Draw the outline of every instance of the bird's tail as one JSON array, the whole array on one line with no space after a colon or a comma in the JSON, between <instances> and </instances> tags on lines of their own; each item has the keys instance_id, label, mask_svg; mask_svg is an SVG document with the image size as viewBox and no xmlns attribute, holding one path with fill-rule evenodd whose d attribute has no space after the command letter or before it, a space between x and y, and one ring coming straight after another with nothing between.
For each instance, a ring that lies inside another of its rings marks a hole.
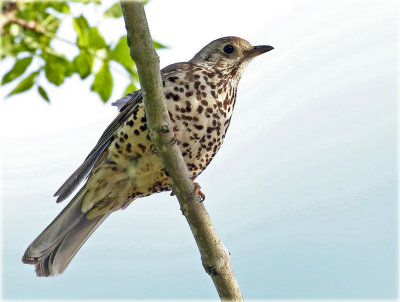
<instances>
[{"instance_id":1,"label":"bird's tail","mask_svg":"<svg viewBox=\"0 0 400 302\"><path fill-rule=\"evenodd\" d=\"M32 243L27 249L22 259L24 263L36 265L36 274L39 276L55 276L61 274L66 268L74 256L83 244L92 233L104 220L109 214L102 215L90 220L86 218L84 213L81 212L82 201L86 193L85 187L83 187L57 217L53 221Z\"/></svg>"}]
</instances>

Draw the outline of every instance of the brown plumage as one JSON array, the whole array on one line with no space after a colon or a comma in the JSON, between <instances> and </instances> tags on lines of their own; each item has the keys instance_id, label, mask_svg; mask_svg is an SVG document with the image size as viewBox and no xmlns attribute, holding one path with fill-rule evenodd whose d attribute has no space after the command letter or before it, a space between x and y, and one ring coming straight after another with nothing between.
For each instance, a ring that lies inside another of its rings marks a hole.
<instances>
[{"instance_id":1,"label":"brown plumage","mask_svg":"<svg viewBox=\"0 0 400 302\"><path fill-rule=\"evenodd\" d=\"M57 275L63 272L75 254L90 235L111 212L126 207L136 198L171 189L159 158L148 135L145 110L140 90L128 94L114 104L120 108L120 113L105 131L94 148L82 164L60 188L55 194L58 203L68 197L87 175L87 180L83 187L57 217L33 242L25 252L22 261L29 264L35 264L37 276ZM179 146L191 175L195 178L205 169L221 146L229 125L236 98L236 89L244 68L252 58L273 48L269 46L253 46L245 40L235 37L225 37L211 42L196 54L194 58L188 62L169 65L161 71L165 93L165 100L171 121L181 142Z\"/></svg>"}]
</instances>

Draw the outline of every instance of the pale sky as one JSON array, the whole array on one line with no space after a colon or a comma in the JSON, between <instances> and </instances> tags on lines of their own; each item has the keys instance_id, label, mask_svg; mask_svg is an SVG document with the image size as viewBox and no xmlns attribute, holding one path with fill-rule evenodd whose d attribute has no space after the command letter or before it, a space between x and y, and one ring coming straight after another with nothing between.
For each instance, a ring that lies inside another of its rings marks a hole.
<instances>
[{"instance_id":1,"label":"pale sky","mask_svg":"<svg viewBox=\"0 0 400 302\"><path fill-rule=\"evenodd\" d=\"M207 43L222 36L233 35L244 38L254 45L265 44L274 46L274 50L261 56L249 65L241 80L233 119L223 146L209 167L198 179L206 196L205 205L224 244L231 253L232 266L246 299L395 299L397 292L397 194L398 64L397 1L334 0L201 1L153 0L145 7L153 38L169 47L159 52L162 67L175 62L188 60ZM83 81L75 75L60 87L46 85L52 102L49 106L35 92L20 94L0 102L2 168L3 258L3 299L218 299L213 284L202 268L199 253L176 199L165 193L137 200L126 210L112 214L82 247L63 275L46 279L35 277L33 266L23 265L20 260L27 246L52 220L66 203L56 204L53 194L68 176L79 166L118 111L108 103L104 105L97 96L89 91L92 78ZM102 20L100 26L109 42L125 35L124 23ZM127 80L115 73L113 99L120 97L127 85ZM72 41L75 36L66 25L59 33ZM4 97L16 84L0 87L0 97ZM1 62L1 75L12 67L11 61ZM91 11L92 21L96 22L104 9ZM68 47L58 41L56 47ZM71 58L75 55L73 47L70 52Z\"/></svg>"}]
</instances>

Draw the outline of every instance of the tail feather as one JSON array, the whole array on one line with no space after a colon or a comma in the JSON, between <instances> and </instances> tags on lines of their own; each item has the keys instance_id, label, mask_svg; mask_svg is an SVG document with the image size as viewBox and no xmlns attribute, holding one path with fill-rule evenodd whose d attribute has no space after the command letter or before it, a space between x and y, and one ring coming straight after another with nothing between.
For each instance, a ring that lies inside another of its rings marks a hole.
<instances>
[{"instance_id":1,"label":"tail feather","mask_svg":"<svg viewBox=\"0 0 400 302\"><path fill-rule=\"evenodd\" d=\"M86 193L86 189L82 188L73 199L53 221L32 243L27 249L22 259L23 263L36 264L36 274L39 276L55 276L61 274L66 268L76 253L92 233L104 220L109 214L99 216L90 220L86 218L84 213L80 212L83 199Z\"/></svg>"}]
</instances>

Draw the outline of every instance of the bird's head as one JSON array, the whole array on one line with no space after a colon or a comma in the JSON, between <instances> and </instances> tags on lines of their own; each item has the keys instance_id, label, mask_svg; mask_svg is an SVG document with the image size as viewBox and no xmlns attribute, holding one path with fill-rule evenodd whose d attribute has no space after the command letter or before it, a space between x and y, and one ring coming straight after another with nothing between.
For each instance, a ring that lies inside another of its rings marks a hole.
<instances>
[{"instance_id":1,"label":"bird's head","mask_svg":"<svg viewBox=\"0 0 400 302\"><path fill-rule=\"evenodd\" d=\"M246 40L236 37L229 36L231 37L225 37L212 41L198 52L190 61L191 63L200 64L205 63L214 64L218 67L232 69L242 69L252 58L269 51L274 47L265 45L257 46L253 46Z\"/></svg>"}]
</instances>

